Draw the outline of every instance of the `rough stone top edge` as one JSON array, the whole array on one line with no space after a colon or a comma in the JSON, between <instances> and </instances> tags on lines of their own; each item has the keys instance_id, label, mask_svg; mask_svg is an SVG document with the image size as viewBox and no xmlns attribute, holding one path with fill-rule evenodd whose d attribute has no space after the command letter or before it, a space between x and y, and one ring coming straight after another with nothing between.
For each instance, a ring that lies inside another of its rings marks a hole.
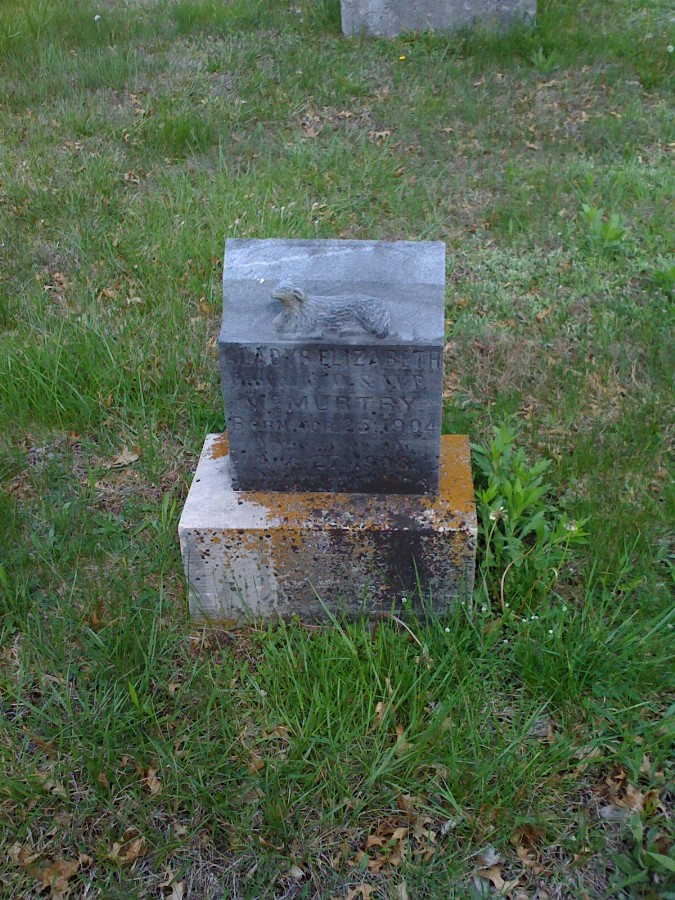
<instances>
[{"instance_id":1,"label":"rough stone top edge","mask_svg":"<svg viewBox=\"0 0 675 900\"><path fill-rule=\"evenodd\" d=\"M390 495L300 492L296 493L232 491L227 434L214 433L207 435L192 485L179 522L179 535L193 529L212 530L227 528L263 529L282 521L290 527L301 525L305 528L310 517L316 528L325 516L325 525L367 528L368 523L378 522L380 528L388 521L392 503L396 504L393 528L406 514L416 521L416 527L453 531L459 529L475 538L477 533L477 518L470 462L469 438L465 435L446 435L442 437L440 490L438 495ZM357 519L346 521L352 508L359 510Z\"/></svg>"},{"instance_id":2,"label":"rough stone top edge","mask_svg":"<svg viewBox=\"0 0 675 900\"><path fill-rule=\"evenodd\" d=\"M228 238L226 242L222 282L296 277L317 280L332 279L336 280L381 281L385 283L444 285L446 247L443 241L394 241L335 239L270 239Z\"/></svg>"}]
</instances>

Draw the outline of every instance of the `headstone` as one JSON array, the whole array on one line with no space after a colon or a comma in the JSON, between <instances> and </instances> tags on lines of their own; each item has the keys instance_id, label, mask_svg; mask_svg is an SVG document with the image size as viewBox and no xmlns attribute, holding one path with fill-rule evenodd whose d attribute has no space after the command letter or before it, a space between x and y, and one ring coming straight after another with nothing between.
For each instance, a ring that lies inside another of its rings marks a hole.
<instances>
[{"instance_id":1,"label":"headstone","mask_svg":"<svg viewBox=\"0 0 675 900\"><path fill-rule=\"evenodd\" d=\"M472 591L477 527L467 437L441 436L444 306L444 244L431 242L231 240L226 243L223 317L219 348L228 435L208 435L178 529L193 617L239 622L248 618L298 615L307 620L323 618L328 610L371 615L428 601L441 610Z\"/></svg>"},{"instance_id":2,"label":"headstone","mask_svg":"<svg viewBox=\"0 0 675 900\"><path fill-rule=\"evenodd\" d=\"M445 248L442 242L409 242L262 240L228 240L225 253L223 322L219 342L222 380L234 486L237 490L314 491L342 491L395 494L436 492L438 486L443 368Z\"/></svg>"},{"instance_id":3,"label":"headstone","mask_svg":"<svg viewBox=\"0 0 675 900\"><path fill-rule=\"evenodd\" d=\"M536 12L536 0L341 0L342 14L342 28L345 35L354 36L361 34L390 38L402 33L417 32L427 30L449 33L477 24L487 27L505 28L518 22L529 24L533 22Z\"/></svg>"}]
</instances>

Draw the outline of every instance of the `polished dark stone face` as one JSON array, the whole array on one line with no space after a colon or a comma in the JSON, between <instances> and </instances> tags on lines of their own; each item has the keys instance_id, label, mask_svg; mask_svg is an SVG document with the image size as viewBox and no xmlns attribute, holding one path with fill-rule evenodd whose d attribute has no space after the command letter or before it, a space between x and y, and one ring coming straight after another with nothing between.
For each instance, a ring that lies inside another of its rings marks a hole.
<instances>
[{"instance_id":1,"label":"polished dark stone face","mask_svg":"<svg viewBox=\"0 0 675 900\"><path fill-rule=\"evenodd\" d=\"M438 486L443 373L444 245L440 243L329 241L236 240L227 242L224 275L224 313L219 345L224 398L234 484L236 490L341 491L372 493L436 493ZM281 301L271 299L279 283L302 285L302 290L339 310L353 308L354 298L367 297L366 309L380 314L386 306L390 323L385 336L370 333L353 316L344 314L344 328L317 331L306 337L278 332Z\"/></svg>"}]
</instances>

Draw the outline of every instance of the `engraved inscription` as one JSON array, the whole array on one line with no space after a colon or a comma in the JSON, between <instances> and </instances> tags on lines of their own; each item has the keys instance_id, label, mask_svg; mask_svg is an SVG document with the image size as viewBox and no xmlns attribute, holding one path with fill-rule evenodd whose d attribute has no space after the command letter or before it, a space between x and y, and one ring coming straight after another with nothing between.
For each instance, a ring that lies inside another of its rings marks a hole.
<instances>
[{"instance_id":1,"label":"engraved inscription","mask_svg":"<svg viewBox=\"0 0 675 900\"><path fill-rule=\"evenodd\" d=\"M388 308L380 299L352 296L346 296L338 299L309 296L306 290L296 285L288 284L280 284L271 294L272 299L282 302L282 311L275 317L273 324L280 335L286 336L323 339L327 332L342 334L358 331L363 331L379 339L387 337L390 327L390 316Z\"/></svg>"},{"instance_id":2,"label":"engraved inscription","mask_svg":"<svg viewBox=\"0 0 675 900\"><path fill-rule=\"evenodd\" d=\"M380 348L329 347L269 348L255 350L257 383L269 385L265 390L243 391L241 399L247 414L232 415L229 426L233 433L292 435L296 433L308 435L358 435L403 437L414 442L433 440L439 427L436 410L428 407L428 398L433 395L442 363L442 351L435 347L418 348L410 347ZM240 371L246 373L246 364L243 359Z\"/></svg>"},{"instance_id":3,"label":"engraved inscription","mask_svg":"<svg viewBox=\"0 0 675 900\"><path fill-rule=\"evenodd\" d=\"M396 493L423 493L434 487L441 422L442 347L435 345L332 345L309 343L227 347L228 370L238 376L224 381L228 415L227 426L232 436L230 450L240 490L249 490L261 468L269 474L272 489L315 490L330 484L333 488L371 492L374 486Z\"/></svg>"},{"instance_id":4,"label":"engraved inscription","mask_svg":"<svg viewBox=\"0 0 675 900\"><path fill-rule=\"evenodd\" d=\"M425 373L441 372L443 364L442 350L434 347L426 348L403 347L387 348L355 348L351 347L309 348L300 349L289 347L284 349L264 347L256 349L253 361L256 378L263 378L269 383L276 383L283 367L296 371L309 370L318 371L320 377L331 378L331 385L337 388L342 385L352 387L359 386L365 390L380 390L384 387L394 390L420 390L424 388ZM241 367L245 367L246 361L242 358Z\"/></svg>"}]
</instances>

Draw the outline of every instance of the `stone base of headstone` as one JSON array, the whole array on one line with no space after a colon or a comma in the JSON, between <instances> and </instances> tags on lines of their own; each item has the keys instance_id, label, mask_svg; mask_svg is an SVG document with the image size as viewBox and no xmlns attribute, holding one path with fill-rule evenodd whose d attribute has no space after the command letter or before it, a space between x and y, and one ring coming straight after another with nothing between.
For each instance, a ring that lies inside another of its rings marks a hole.
<instances>
[{"instance_id":1,"label":"stone base of headstone","mask_svg":"<svg viewBox=\"0 0 675 900\"><path fill-rule=\"evenodd\" d=\"M341 0L342 22L343 33L348 36L367 35L390 38L400 34L429 30L445 33L451 33L476 24L487 28L504 29L516 23L532 24L536 14L536 0Z\"/></svg>"},{"instance_id":2,"label":"stone base of headstone","mask_svg":"<svg viewBox=\"0 0 675 900\"><path fill-rule=\"evenodd\" d=\"M234 491L226 435L208 435L179 525L180 546L189 590L190 613L194 620L210 620L235 624L257 619L280 619L295 615L308 622L325 619L329 614L372 617L411 608L443 611L462 598L470 598L473 586L477 529L468 437L452 435L442 437L439 493L434 495Z\"/></svg>"}]
</instances>

